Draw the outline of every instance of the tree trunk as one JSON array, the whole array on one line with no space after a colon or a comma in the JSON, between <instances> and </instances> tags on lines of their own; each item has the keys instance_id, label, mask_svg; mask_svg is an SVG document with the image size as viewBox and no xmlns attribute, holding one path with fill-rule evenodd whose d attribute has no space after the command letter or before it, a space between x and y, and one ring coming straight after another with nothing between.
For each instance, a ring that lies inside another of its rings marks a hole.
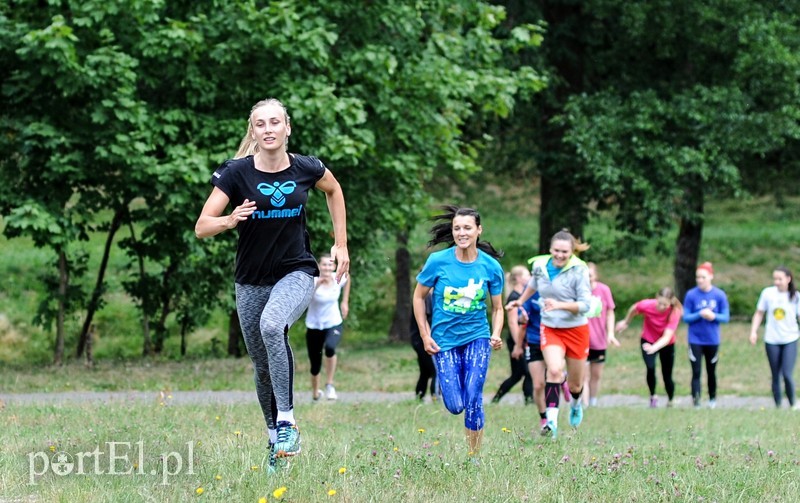
<instances>
[{"instance_id":1,"label":"tree trunk","mask_svg":"<svg viewBox=\"0 0 800 503\"><path fill-rule=\"evenodd\" d=\"M56 324L56 338L54 354L54 365L60 365L63 363L65 339L65 329L64 324L66 315L67 301L66 297L69 283L69 268L66 254L63 248L58 253L59 275L58 304L58 310Z\"/></svg>"},{"instance_id":2,"label":"tree trunk","mask_svg":"<svg viewBox=\"0 0 800 503\"><path fill-rule=\"evenodd\" d=\"M85 346L85 366L90 369L94 367L93 352L93 339L95 326L96 325L92 324L87 335Z\"/></svg>"},{"instance_id":3,"label":"tree trunk","mask_svg":"<svg viewBox=\"0 0 800 503\"><path fill-rule=\"evenodd\" d=\"M562 181L556 181L554 177L541 176L541 200L539 224L539 253L549 253L551 237L563 228L567 228L576 237L582 237L585 215L583 206L578 198L574 197L574 187L570 186L570 177L561 175L556 176Z\"/></svg>"},{"instance_id":4,"label":"tree trunk","mask_svg":"<svg viewBox=\"0 0 800 503\"><path fill-rule=\"evenodd\" d=\"M104 286L104 277L107 267L112 243L115 235L122 223L123 219L127 212L127 206L123 205L116 210L110 225L96 282L87 310L87 315L84 322L79 338L77 350L77 356L80 357L83 353L89 331L93 321L93 317L95 313L99 308Z\"/></svg>"},{"instance_id":5,"label":"tree trunk","mask_svg":"<svg viewBox=\"0 0 800 503\"><path fill-rule=\"evenodd\" d=\"M396 234L397 246L395 257L396 259L396 271L395 275L396 293L395 313L389 333L390 340L399 341L410 341L409 321L411 316L412 309L411 288L410 254L407 247L408 241L408 234L405 230Z\"/></svg>"},{"instance_id":6,"label":"tree trunk","mask_svg":"<svg viewBox=\"0 0 800 503\"><path fill-rule=\"evenodd\" d=\"M228 341L227 352L229 356L241 357L243 355L241 343L243 340L243 336L240 324L237 310L233 309L229 314L228 337Z\"/></svg>"},{"instance_id":7,"label":"tree trunk","mask_svg":"<svg viewBox=\"0 0 800 503\"><path fill-rule=\"evenodd\" d=\"M142 305L142 312L143 338L143 356L153 356L152 340L150 330L150 321L146 306ZM144 281L145 277L145 270L144 257L139 248L136 238L135 229L130 218L128 220L130 234L134 244L133 248L136 253L139 267L139 276L141 281ZM144 304L145 300L143 297L142 301Z\"/></svg>"},{"instance_id":8,"label":"tree trunk","mask_svg":"<svg viewBox=\"0 0 800 503\"><path fill-rule=\"evenodd\" d=\"M702 234L704 219L703 213L704 209L704 195L702 185L699 181L691 181L687 186L685 204L694 213L681 218L678 236L676 242L676 249L674 271L675 292L679 299L683 300L687 291L696 285L695 275L702 239Z\"/></svg>"},{"instance_id":9,"label":"tree trunk","mask_svg":"<svg viewBox=\"0 0 800 503\"><path fill-rule=\"evenodd\" d=\"M169 284L172 275L178 267L177 262L172 261L162 274L161 291L160 301L161 309L161 314L158 320L155 328L154 347L154 352L159 355L162 351L167 332L166 327L166 322L168 317L171 312L171 297L169 291Z\"/></svg>"},{"instance_id":10,"label":"tree trunk","mask_svg":"<svg viewBox=\"0 0 800 503\"><path fill-rule=\"evenodd\" d=\"M180 353L182 357L186 356L188 344L187 340L187 336L189 324L188 317L186 317L181 324L181 342Z\"/></svg>"}]
</instances>

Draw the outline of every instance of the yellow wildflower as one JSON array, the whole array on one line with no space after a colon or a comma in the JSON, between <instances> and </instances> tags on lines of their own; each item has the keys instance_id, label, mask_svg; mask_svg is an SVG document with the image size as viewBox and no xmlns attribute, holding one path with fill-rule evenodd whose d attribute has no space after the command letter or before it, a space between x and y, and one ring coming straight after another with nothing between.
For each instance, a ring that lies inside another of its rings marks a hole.
<instances>
[{"instance_id":1,"label":"yellow wildflower","mask_svg":"<svg viewBox=\"0 0 800 503\"><path fill-rule=\"evenodd\" d=\"M327 496L334 496L336 494L336 490L332 489L330 489L327 494L329 495Z\"/></svg>"},{"instance_id":2,"label":"yellow wildflower","mask_svg":"<svg viewBox=\"0 0 800 503\"><path fill-rule=\"evenodd\" d=\"M281 499L287 490L288 489L284 486L281 487L273 491L273 497L277 499Z\"/></svg>"},{"instance_id":3,"label":"yellow wildflower","mask_svg":"<svg viewBox=\"0 0 800 503\"><path fill-rule=\"evenodd\" d=\"M339 474L345 474L346 472L346 467L341 467L339 470Z\"/></svg>"},{"instance_id":4,"label":"yellow wildflower","mask_svg":"<svg viewBox=\"0 0 800 503\"><path fill-rule=\"evenodd\" d=\"M195 492L196 492L197 495L202 495L204 493L204 489L202 487L198 487Z\"/></svg>"}]
</instances>

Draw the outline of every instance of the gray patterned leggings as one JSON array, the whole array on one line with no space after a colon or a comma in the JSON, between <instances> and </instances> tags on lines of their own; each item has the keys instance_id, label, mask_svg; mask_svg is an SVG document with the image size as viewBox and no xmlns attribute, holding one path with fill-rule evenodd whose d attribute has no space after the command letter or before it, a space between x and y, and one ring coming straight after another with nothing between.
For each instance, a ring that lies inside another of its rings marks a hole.
<instances>
[{"instance_id":1,"label":"gray patterned leggings","mask_svg":"<svg viewBox=\"0 0 800 503\"><path fill-rule=\"evenodd\" d=\"M264 286L235 284L237 310L246 346L254 367L254 377L258 399L268 428L274 429L278 410L289 411L293 409L294 358L288 339L288 329L302 314L309 304L313 295L314 285L313 277L303 272L292 272L273 285Z\"/></svg>"}]
</instances>

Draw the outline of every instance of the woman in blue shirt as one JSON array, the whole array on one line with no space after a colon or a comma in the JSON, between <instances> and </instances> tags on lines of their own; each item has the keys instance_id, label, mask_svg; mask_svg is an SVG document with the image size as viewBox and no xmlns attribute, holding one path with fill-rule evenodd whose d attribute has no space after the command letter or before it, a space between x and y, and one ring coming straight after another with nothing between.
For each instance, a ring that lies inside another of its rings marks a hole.
<instances>
[{"instance_id":1,"label":"woman in blue shirt","mask_svg":"<svg viewBox=\"0 0 800 503\"><path fill-rule=\"evenodd\" d=\"M544 361L544 356L540 344L540 334L541 310L539 293L535 292L520 308L525 312L527 320L525 332L519 335L512 357L517 354L517 348L524 348L525 359L533 382L533 396L540 418L540 434L546 437L550 432L546 418L546 406L544 393L546 368Z\"/></svg>"},{"instance_id":2,"label":"woman in blue shirt","mask_svg":"<svg viewBox=\"0 0 800 503\"><path fill-rule=\"evenodd\" d=\"M429 247L446 242L449 248L431 253L418 277L413 300L414 312L425 350L434 357L442 399L447 409L454 414L465 413L465 426L470 456L477 455L481 445L485 420L482 396L491 350L501 349L504 312L501 300L503 290L504 272L497 259L503 255L489 243L479 240L482 230L479 213L475 209L444 206L446 213L433 218L441 222L432 226ZM425 298L432 291L433 314L431 323L426 319ZM491 297L491 331L486 315L487 297Z\"/></svg>"},{"instance_id":3,"label":"woman in blue shirt","mask_svg":"<svg viewBox=\"0 0 800 503\"><path fill-rule=\"evenodd\" d=\"M715 372L718 359L718 353L720 342L720 323L729 323L730 315L728 301L725 292L711 284L714 276L712 263L706 261L697 267L696 274L697 286L687 292L684 302L684 312L683 319L688 325L689 357L692 369L691 391L695 408L699 407L701 391L700 380L702 368L702 359L705 358L708 386L709 399L708 406L713 409L716 405L716 376Z\"/></svg>"}]
</instances>

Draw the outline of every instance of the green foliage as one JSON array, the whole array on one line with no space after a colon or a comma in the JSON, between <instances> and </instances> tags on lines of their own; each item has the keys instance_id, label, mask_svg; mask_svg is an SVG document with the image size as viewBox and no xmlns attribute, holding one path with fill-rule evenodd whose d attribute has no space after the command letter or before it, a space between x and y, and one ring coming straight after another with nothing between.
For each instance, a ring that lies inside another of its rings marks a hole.
<instances>
[{"instance_id":1,"label":"green foliage","mask_svg":"<svg viewBox=\"0 0 800 503\"><path fill-rule=\"evenodd\" d=\"M598 201L618 207L618 226L634 244L668 229L671 218L698 218L683 194L688 184L702 184L706 195L737 193L745 161L756 156L766 157L798 138L798 113L800 61L796 55L800 45L797 10L777 9L749 2L684 2L677 10L674 2L635 3L611 1L591 2L587 13L612 24L604 26L616 34L613 42L597 45L598 63L606 73L588 92L571 96L559 121L565 129L564 138L591 171ZM635 58L635 54L649 52L649 58Z\"/></svg>"},{"instance_id":2,"label":"green foliage","mask_svg":"<svg viewBox=\"0 0 800 503\"><path fill-rule=\"evenodd\" d=\"M7 216L6 236L30 235L36 244L58 251L94 229L108 229L108 209L138 231L120 243L131 258L131 278L124 283L145 316L177 314L185 328L201 325L214 305L231 303L220 284L229 284L232 242L198 244L191 231L209 187L207 183L213 167L230 156L246 128L249 106L266 96L278 97L289 107L294 127L292 150L316 155L329 165L346 190L351 255L357 267L378 260L371 248L388 233L408 227L421 203L427 201L424 184L455 171L475 171L477 154L484 138L466 125L485 117L509 115L517 95L542 88L542 80L530 67L504 67L503 55L540 42L540 34L521 25L507 40L493 34L504 17L504 9L476 1L380 2L362 6L340 0L318 4L295 0L256 2L67 1L42 4L29 0L0 7L0 56L3 100L0 171L4 179L0 215ZM312 241L319 250L329 246L330 224L323 197L313 197L308 205Z\"/></svg>"}]
</instances>

